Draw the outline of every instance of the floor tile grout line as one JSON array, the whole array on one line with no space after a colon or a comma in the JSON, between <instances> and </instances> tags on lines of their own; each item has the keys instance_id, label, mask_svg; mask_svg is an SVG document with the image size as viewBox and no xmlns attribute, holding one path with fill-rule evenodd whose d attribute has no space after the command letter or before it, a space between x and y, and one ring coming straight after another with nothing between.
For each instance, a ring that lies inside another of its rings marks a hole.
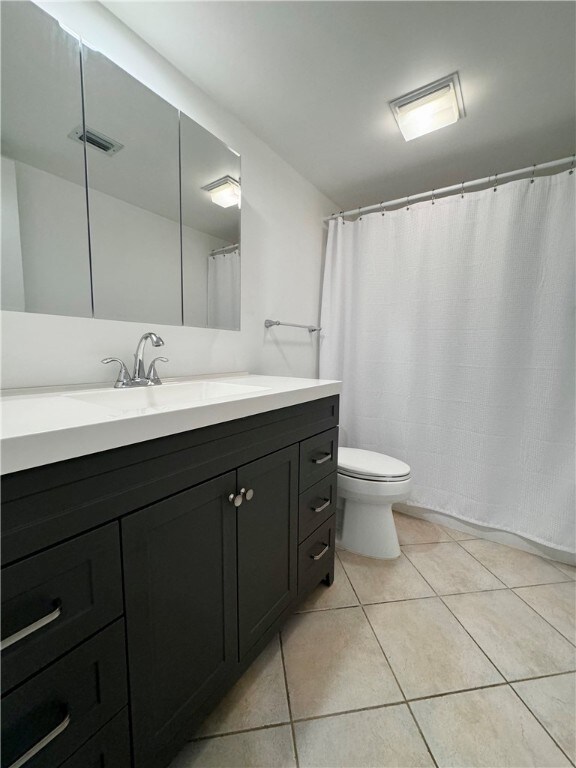
<instances>
[{"instance_id":1,"label":"floor tile grout line","mask_svg":"<svg viewBox=\"0 0 576 768\"><path fill-rule=\"evenodd\" d=\"M414 519L421 520L432 525L438 526L450 536L452 540L458 543L467 551L461 542L466 541L486 541L503 546L509 546L511 545L502 544L480 536L469 536L469 538L463 539L456 539L451 533L451 528L440 523L436 523L414 515L393 510L394 514L400 514ZM571 581L575 580L563 571L557 566L556 561L546 558L542 555L522 550L516 547L509 547L515 549L538 558L550 565L565 576ZM432 541L430 542L417 542L420 543L446 543L441 541ZM402 544L399 546L410 546L410 544ZM562 565L571 566L567 563L562 563ZM525 585L528 586L540 586L540 584L534 585ZM546 582L549 583L562 583L560 582ZM481 563L488 570L487 566ZM498 578L496 574L492 574ZM457 529L453 529L457 532Z\"/></svg>"},{"instance_id":2,"label":"floor tile grout line","mask_svg":"<svg viewBox=\"0 0 576 768\"><path fill-rule=\"evenodd\" d=\"M505 682L508 680L499 668L480 645L451 609L444 599L442 595L437 592L417 567L417 566L413 564L415 569L418 571L424 580L453 616L479 649L489 662L501 676ZM503 590L499 589L495 590L485 590L486 592L491 591L499 592ZM460 542L454 542L458 544ZM510 588L504 587L506 589Z\"/></svg>"},{"instance_id":3,"label":"floor tile grout line","mask_svg":"<svg viewBox=\"0 0 576 768\"><path fill-rule=\"evenodd\" d=\"M377 643L392 674L405 703L406 701L406 697L395 673L388 659L380 641L369 619L364 606L360 600L359 596L356 591L351 579L349 579L353 591L360 604L357 607L361 608L363 614Z\"/></svg>"},{"instance_id":4,"label":"floor tile grout line","mask_svg":"<svg viewBox=\"0 0 576 768\"><path fill-rule=\"evenodd\" d=\"M246 728L242 728L235 730L198 736L190 740L188 743L192 743L230 736L258 731L267 730L289 725L292 723L288 720Z\"/></svg>"},{"instance_id":5,"label":"floor tile grout line","mask_svg":"<svg viewBox=\"0 0 576 768\"><path fill-rule=\"evenodd\" d=\"M542 586L549 586L557 584L569 584L574 582L568 581L566 582L558 582L530 585L512 588L505 586L488 589L474 590L463 592L434 593L433 595L426 595L411 597L410 596L385 600L367 601L363 603L351 603L346 605L332 606L324 608L311 608L294 612L298 615L315 612L323 612L331 610L340 610L353 607L360 605L382 605L391 603L406 602L428 599L432 599L438 597L449 597L463 595L467 595L508 590L513 591L520 589Z\"/></svg>"},{"instance_id":6,"label":"floor tile grout line","mask_svg":"<svg viewBox=\"0 0 576 768\"><path fill-rule=\"evenodd\" d=\"M527 585L513 587L506 585L507 589L514 594L538 616L544 621L556 632L562 637L566 639L571 645L576 646L576 643L573 642L562 633L549 621L524 599L513 590L538 586L550 586L556 584L568 583L563 581L558 582L547 582L543 584ZM474 554L469 552L470 555L500 581L499 577L495 574L477 558ZM464 551L468 552L464 546L460 545Z\"/></svg>"},{"instance_id":7,"label":"floor tile grout line","mask_svg":"<svg viewBox=\"0 0 576 768\"><path fill-rule=\"evenodd\" d=\"M504 681L506 683L510 685L511 680L510 682L505 674L504 676L502 671L495 662L482 647L479 643L468 630L453 611L444 599L444 596L437 593L438 597L440 598L442 602L447 608L464 630L470 637L489 662L496 670L500 674ZM485 590L487 591L502 592L501 588L496 590ZM506 586L506 588L509 592L513 592L511 588ZM569 672L569 670L565 670L567 671L557 674L563 674ZM455 542L459 544L466 551L467 551L459 542ZM553 676L551 675L545 675L544 677L549 676ZM526 678L529 679L537 679L535 678ZM426 580L424 576L421 574L424 579ZM511 681L514 682L520 682L518 681ZM547 729L544 730L548 733ZM414 566L417 570L416 566Z\"/></svg>"},{"instance_id":8,"label":"floor tile grout line","mask_svg":"<svg viewBox=\"0 0 576 768\"><path fill-rule=\"evenodd\" d=\"M436 759L411 706L410 705L398 678L385 652L381 642L374 628L371 623L365 608L364 604L361 603L362 610L370 627L394 677L401 693L404 698L405 704L425 746L429 754L435 768L439 768ZM432 591L434 595L438 596L436 591L412 563L411 563L415 570L420 574L424 581ZM352 583L351 577L350 582L359 600L359 598ZM409 562L411 561L404 555Z\"/></svg>"},{"instance_id":9,"label":"floor tile grout line","mask_svg":"<svg viewBox=\"0 0 576 768\"><path fill-rule=\"evenodd\" d=\"M518 587L514 588L511 588L511 591L526 605L542 619L551 627L562 637L566 639L572 646L576 647L576 638L573 640L567 637L533 606L528 602L520 595L516 591L517 589L532 588L530 587ZM554 582L554 583L542 585L534 585L537 586L553 586L558 583L563 584L567 582Z\"/></svg>"},{"instance_id":10,"label":"floor tile grout line","mask_svg":"<svg viewBox=\"0 0 576 768\"><path fill-rule=\"evenodd\" d=\"M299 768L299 759L296 738L292 708L287 676L287 675L282 634L280 631L278 635L280 647L285 686L290 722L291 733L296 767Z\"/></svg>"},{"instance_id":11,"label":"floor tile grout line","mask_svg":"<svg viewBox=\"0 0 576 768\"><path fill-rule=\"evenodd\" d=\"M435 768L439 768L439 767L431 748L427 740L412 708L409 702L406 702L406 705L409 712L425 745L428 752Z\"/></svg>"},{"instance_id":12,"label":"floor tile grout line","mask_svg":"<svg viewBox=\"0 0 576 768\"><path fill-rule=\"evenodd\" d=\"M449 543L453 543L457 545L465 552L473 558L478 564L498 581L503 587L496 587L491 589L479 590L476 591L495 591L496 589L509 588L502 580L473 555L463 546L462 542L454 540L453 542L448 542ZM436 542L439 544L446 543L446 542Z\"/></svg>"},{"instance_id":13,"label":"floor tile grout line","mask_svg":"<svg viewBox=\"0 0 576 768\"><path fill-rule=\"evenodd\" d=\"M435 768L438 768L438 764L419 724L409 704L404 691L388 657L376 632L371 622L364 606L360 601L360 599L355 589L351 579L349 579L350 583L355 594L360 603L363 614L372 632L388 666L410 714L418 731L429 754Z\"/></svg>"},{"instance_id":14,"label":"floor tile grout line","mask_svg":"<svg viewBox=\"0 0 576 768\"><path fill-rule=\"evenodd\" d=\"M489 572L509 589L513 589L525 587L540 586L545 586L550 584L563 583L573 580L568 577L559 581L530 584L525 584L513 586L507 584L473 553L466 549L461 541L457 542L465 552L466 552ZM558 569L556 569L560 575L567 576ZM500 544L497 542L489 542L501 546L508 546ZM538 555L531 555L542 560L545 560ZM524 553L530 555L533 553ZM488 539L483 541L489 541ZM509 548L513 549L515 548L511 547ZM518 550L522 552L524 550Z\"/></svg>"},{"instance_id":15,"label":"floor tile grout line","mask_svg":"<svg viewBox=\"0 0 576 768\"><path fill-rule=\"evenodd\" d=\"M574 762L565 751L553 735L527 703L515 689L510 682L508 686L521 703L532 715L562 753L569 761L570 765L574 766Z\"/></svg>"},{"instance_id":16,"label":"floor tile grout line","mask_svg":"<svg viewBox=\"0 0 576 768\"><path fill-rule=\"evenodd\" d=\"M513 687L516 683L531 682L549 678L576 674L576 669L571 671L554 673L538 676L497 682L474 687L445 691L440 693L417 697L413 697L377 705L337 711L305 717L294 718L292 722L296 724L361 712L400 706L440 698L445 698L451 696L475 691L508 686ZM208 734L197 737L191 740L192 742L203 741L237 734L263 730L289 725L291 721L284 721L219 733Z\"/></svg>"},{"instance_id":17,"label":"floor tile grout line","mask_svg":"<svg viewBox=\"0 0 576 768\"><path fill-rule=\"evenodd\" d=\"M444 595L438 593L432 585L412 561L407 558L412 565L433 592L435 596L439 598L460 625L485 657L501 676L504 682L508 682L508 678L503 673L500 669L460 620L445 601L443 597L455 596L462 594L479 594L485 592L501 592L505 590L512 592L512 589L503 583L500 579L481 563L480 564L500 582L504 586L491 590L479 590L475 592L457 593L452 593ZM461 548L475 559L478 560L462 546L461 542L455 540L454 543L459 544ZM356 597L360 599L350 577L348 577ZM366 605L371 605L384 604L388 602L403 602L401 601L385 601L385 603L366 603ZM425 598L407 598L410 599L430 599L431 595ZM347 575L344 563L341 563ZM360 606L364 607L364 603L360 602ZM567 582L557 582L561 584ZM437 542L441 544L446 542ZM554 628L557 633L559 631Z\"/></svg>"}]
</instances>

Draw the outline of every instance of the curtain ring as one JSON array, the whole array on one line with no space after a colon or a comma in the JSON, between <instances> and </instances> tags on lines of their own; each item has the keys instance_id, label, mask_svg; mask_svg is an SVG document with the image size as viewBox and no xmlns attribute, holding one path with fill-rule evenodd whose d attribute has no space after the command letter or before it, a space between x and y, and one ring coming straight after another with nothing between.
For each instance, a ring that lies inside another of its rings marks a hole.
<instances>
[{"instance_id":1,"label":"curtain ring","mask_svg":"<svg viewBox=\"0 0 576 768\"><path fill-rule=\"evenodd\" d=\"M344 212L342 209L339 214L339 217L342 218L342 223L344 226L346 222L345 221L343 217Z\"/></svg>"},{"instance_id":2,"label":"curtain ring","mask_svg":"<svg viewBox=\"0 0 576 768\"><path fill-rule=\"evenodd\" d=\"M382 201L380 205L381 209L381 215L384 216L386 212L386 208L384 206L384 201Z\"/></svg>"},{"instance_id":3,"label":"curtain ring","mask_svg":"<svg viewBox=\"0 0 576 768\"><path fill-rule=\"evenodd\" d=\"M530 180L530 184L534 184L535 178L535 172L537 165L538 164L534 164L532 170L532 172Z\"/></svg>"},{"instance_id":4,"label":"curtain ring","mask_svg":"<svg viewBox=\"0 0 576 768\"><path fill-rule=\"evenodd\" d=\"M410 210L410 196L407 196L406 199L406 209L407 211Z\"/></svg>"},{"instance_id":5,"label":"curtain ring","mask_svg":"<svg viewBox=\"0 0 576 768\"><path fill-rule=\"evenodd\" d=\"M462 181L461 184L461 198L464 199L464 181Z\"/></svg>"},{"instance_id":6,"label":"curtain ring","mask_svg":"<svg viewBox=\"0 0 576 768\"><path fill-rule=\"evenodd\" d=\"M497 191L498 183L498 175L496 172L495 176L495 180L493 190L495 192Z\"/></svg>"},{"instance_id":7,"label":"curtain ring","mask_svg":"<svg viewBox=\"0 0 576 768\"><path fill-rule=\"evenodd\" d=\"M574 172L574 168L576 155L573 155L572 158L571 167L570 165L569 175L572 175Z\"/></svg>"},{"instance_id":8,"label":"curtain ring","mask_svg":"<svg viewBox=\"0 0 576 768\"><path fill-rule=\"evenodd\" d=\"M358 220L361 221L362 219L362 209L360 206L358 209Z\"/></svg>"},{"instance_id":9,"label":"curtain ring","mask_svg":"<svg viewBox=\"0 0 576 768\"><path fill-rule=\"evenodd\" d=\"M432 196L431 201L433 206L435 203L435 191L433 188L432 192Z\"/></svg>"}]
</instances>

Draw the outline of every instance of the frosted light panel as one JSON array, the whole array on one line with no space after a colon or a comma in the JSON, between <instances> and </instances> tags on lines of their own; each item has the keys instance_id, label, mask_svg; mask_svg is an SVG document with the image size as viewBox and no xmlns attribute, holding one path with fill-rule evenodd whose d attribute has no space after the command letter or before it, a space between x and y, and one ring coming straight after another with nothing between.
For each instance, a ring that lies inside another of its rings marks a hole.
<instances>
[{"instance_id":1,"label":"frosted light panel","mask_svg":"<svg viewBox=\"0 0 576 768\"><path fill-rule=\"evenodd\" d=\"M449 84L441 89L402 106L396 107L397 122L406 141L408 141L454 123L458 121L459 117L458 103L453 85Z\"/></svg>"},{"instance_id":2,"label":"frosted light panel","mask_svg":"<svg viewBox=\"0 0 576 768\"><path fill-rule=\"evenodd\" d=\"M227 208L236 205L239 207L240 201L240 187L232 182L226 182L210 191L211 198L212 202L224 208Z\"/></svg>"}]
</instances>

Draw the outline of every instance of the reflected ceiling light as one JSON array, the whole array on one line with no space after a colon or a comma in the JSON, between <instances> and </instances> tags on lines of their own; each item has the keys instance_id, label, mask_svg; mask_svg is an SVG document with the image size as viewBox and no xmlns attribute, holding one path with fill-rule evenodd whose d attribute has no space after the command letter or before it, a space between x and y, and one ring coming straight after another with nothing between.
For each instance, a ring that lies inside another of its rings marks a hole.
<instances>
[{"instance_id":1,"label":"reflected ceiling light","mask_svg":"<svg viewBox=\"0 0 576 768\"><path fill-rule=\"evenodd\" d=\"M390 106L404 139L408 141L454 123L465 116L458 72L409 93L390 102Z\"/></svg>"},{"instance_id":2,"label":"reflected ceiling light","mask_svg":"<svg viewBox=\"0 0 576 768\"><path fill-rule=\"evenodd\" d=\"M224 208L227 208L235 205L240 207L241 193L240 182L228 175L202 187L202 189L210 193L212 202Z\"/></svg>"}]
</instances>

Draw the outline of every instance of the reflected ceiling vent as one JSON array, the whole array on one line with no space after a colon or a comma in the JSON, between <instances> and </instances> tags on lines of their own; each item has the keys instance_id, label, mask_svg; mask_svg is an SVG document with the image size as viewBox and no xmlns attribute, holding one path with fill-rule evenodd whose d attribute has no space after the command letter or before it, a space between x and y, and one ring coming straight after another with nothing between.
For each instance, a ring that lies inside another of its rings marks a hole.
<instances>
[{"instance_id":1,"label":"reflected ceiling vent","mask_svg":"<svg viewBox=\"0 0 576 768\"><path fill-rule=\"evenodd\" d=\"M212 202L222 207L227 208L235 205L240 207L241 193L241 189L239 181L228 175L227 175L202 187L202 189L206 191L210 194Z\"/></svg>"},{"instance_id":2,"label":"reflected ceiling vent","mask_svg":"<svg viewBox=\"0 0 576 768\"><path fill-rule=\"evenodd\" d=\"M109 156L117 154L125 145L101 133L89 128L85 130L83 126L79 126L68 134L68 138L82 144L86 143L99 151Z\"/></svg>"}]
</instances>

